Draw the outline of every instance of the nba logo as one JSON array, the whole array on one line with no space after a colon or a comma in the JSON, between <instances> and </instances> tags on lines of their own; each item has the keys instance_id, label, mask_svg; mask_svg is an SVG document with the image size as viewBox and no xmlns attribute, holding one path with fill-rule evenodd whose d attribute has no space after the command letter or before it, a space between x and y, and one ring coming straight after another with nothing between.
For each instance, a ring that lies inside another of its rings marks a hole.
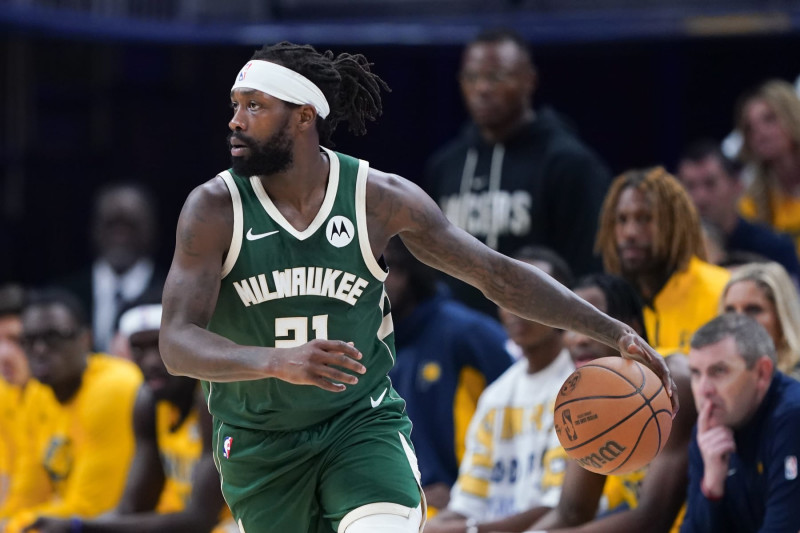
<instances>
[{"instance_id":1,"label":"nba logo","mask_svg":"<svg viewBox=\"0 0 800 533\"><path fill-rule=\"evenodd\" d=\"M238 81L240 81L244 80L247 72L251 66L252 65L252 61L250 61L243 67L238 76Z\"/></svg>"},{"instance_id":2,"label":"nba logo","mask_svg":"<svg viewBox=\"0 0 800 533\"><path fill-rule=\"evenodd\" d=\"M796 456L787 456L785 459L785 478L788 480L793 480L797 478L798 472L798 467L797 460Z\"/></svg>"},{"instance_id":3,"label":"nba logo","mask_svg":"<svg viewBox=\"0 0 800 533\"><path fill-rule=\"evenodd\" d=\"M223 444L223 454L226 459L229 459L230 457L231 450L233 438L231 437L225 437Z\"/></svg>"}]
</instances>

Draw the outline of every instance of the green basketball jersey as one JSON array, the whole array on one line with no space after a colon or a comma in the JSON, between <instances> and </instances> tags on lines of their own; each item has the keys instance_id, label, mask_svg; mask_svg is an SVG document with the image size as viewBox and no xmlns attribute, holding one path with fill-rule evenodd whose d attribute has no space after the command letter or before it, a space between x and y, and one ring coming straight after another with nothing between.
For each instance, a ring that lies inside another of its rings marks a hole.
<instances>
[{"instance_id":1,"label":"green basketball jersey","mask_svg":"<svg viewBox=\"0 0 800 533\"><path fill-rule=\"evenodd\" d=\"M374 259L368 239L365 205L368 162L324 149L331 162L326 194L319 212L308 228L298 232L279 212L256 177L246 178L227 171L220 174L231 192L234 209L234 230L231 245L223 267L219 298L208 329L241 345L288 348L319 338L353 342L363 355L361 362L368 369L357 384L338 394L313 386L294 385L275 378L227 383L204 382L210 413L225 423L247 428L275 430L296 430L322 421L360 400L365 402L377 387L391 385L387 375L395 360L393 328L383 284L387 271Z\"/></svg>"}]
</instances>

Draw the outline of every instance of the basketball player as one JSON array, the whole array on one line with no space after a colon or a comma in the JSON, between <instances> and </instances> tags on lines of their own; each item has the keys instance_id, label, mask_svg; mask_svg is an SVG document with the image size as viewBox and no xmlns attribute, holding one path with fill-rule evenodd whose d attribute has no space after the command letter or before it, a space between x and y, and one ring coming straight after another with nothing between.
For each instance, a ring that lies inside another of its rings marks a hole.
<instances>
[{"instance_id":1,"label":"basketball player","mask_svg":"<svg viewBox=\"0 0 800 533\"><path fill-rule=\"evenodd\" d=\"M434 202L408 180L369 168L369 163L329 150L331 134L340 122L347 122L356 134L365 132L365 122L381 114L381 89L387 88L362 55L319 53L312 47L283 43L262 48L239 72L230 93L232 112L229 141L233 167L195 189L188 197L178 223L176 251L165 289L161 353L170 372L203 379L209 408L214 418L214 449L224 495L243 533L336 531L344 533L419 531L425 515L403 401L392 389L387 373L394 361L392 320L382 284L387 272L381 255L390 237L399 234L411 252L423 262L476 286L489 298L518 315L559 327L578 330L652 365L672 391L670 376L662 359L631 328L599 312L535 268L497 254L448 222Z\"/></svg>"},{"instance_id":2,"label":"basketball player","mask_svg":"<svg viewBox=\"0 0 800 533\"><path fill-rule=\"evenodd\" d=\"M689 384L689 374L686 358L679 354L665 358L678 387L682 408L674 420L670 436L664 448L646 468L624 476L607 476L591 472L583 468L574 460L567 463L559 504L536 523L533 529L562 532L607 533L669 532L685 500L688 481L688 447L696 414ZM609 315L626 323L638 331L643 331L642 303L631 284L619 277L605 274L584 277L575 286L576 294ZM582 334L568 332L565 341L575 364L579 367L597 358L617 355L614 350ZM607 510L600 507L601 495L605 496Z\"/></svg>"}]
</instances>

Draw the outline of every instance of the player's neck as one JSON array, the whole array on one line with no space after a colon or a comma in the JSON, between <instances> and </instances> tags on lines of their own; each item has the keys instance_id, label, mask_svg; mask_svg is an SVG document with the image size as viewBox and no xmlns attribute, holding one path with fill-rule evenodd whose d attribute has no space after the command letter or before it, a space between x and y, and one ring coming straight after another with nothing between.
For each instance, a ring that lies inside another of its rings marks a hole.
<instances>
[{"instance_id":1,"label":"player's neck","mask_svg":"<svg viewBox=\"0 0 800 533\"><path fill-rule=\"evenodd\" d=\"M313 156L305 155L296 151L294 161L291 167L285 171L268 176L259 176L263 187L275 205L290 222L296 217L304 220L308 218L309 224L321 207L327 188L330 164L326 155L317 151Z\"/></svg>"},{"instance_id":2,"label":"player's neck","mask_svg":"<svg viewBox=\"0 0 800 533\"><path fill-rule=\"evenodd\" d=\"M563 349L562 332L553 332L553 334L548 336L545 340L535 346L527 347L523 347L523 356L527 359L528 363L527 373L530 374L536 373L548 367L559 355Z\"/></svg>"},{"instance_id":3,"label":"player's neck","mask_svg":"<svg viewBox=\"0 0 800 533\"><path fill-rule=\"evenodd\" d=\"M644 272L635 276L635 285L638 289L642 298L645 303L651 304L652 302L667 282L674 272L667 270L666 267L649 272Z\"/></svg>"},{"instance_id":4,"label":"player's neck","mask_svg":"<svg viewBox=\"0 0 800 533\"><path fill-rule=\"evenodd\" d=\"M82 380L85 370L85 366L80 374L73 378L65 380L60 383L50 385L57 400L60 404L65 405L71 401L77 394L82 384Z\"/></svg>"}]
</instances>

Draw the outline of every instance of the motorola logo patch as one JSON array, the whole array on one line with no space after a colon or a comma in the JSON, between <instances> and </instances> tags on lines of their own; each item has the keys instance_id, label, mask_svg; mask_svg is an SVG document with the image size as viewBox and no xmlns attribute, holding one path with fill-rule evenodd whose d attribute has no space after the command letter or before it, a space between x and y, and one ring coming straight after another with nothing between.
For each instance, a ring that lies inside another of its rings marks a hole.
<instances>
[{"instance_id":1,"label":"motorola logo patch","mask_svg":"<svg viewBox=\"0 0 800 533\"><path fill-rule=\"evenodd\" d=\"M331 218L328 222L326 229L326 235L330 244L338 248L344 247L352 241L354 237L354 225L349 219L343 216L338 215Z\"/></svg>"}]
</instances>

